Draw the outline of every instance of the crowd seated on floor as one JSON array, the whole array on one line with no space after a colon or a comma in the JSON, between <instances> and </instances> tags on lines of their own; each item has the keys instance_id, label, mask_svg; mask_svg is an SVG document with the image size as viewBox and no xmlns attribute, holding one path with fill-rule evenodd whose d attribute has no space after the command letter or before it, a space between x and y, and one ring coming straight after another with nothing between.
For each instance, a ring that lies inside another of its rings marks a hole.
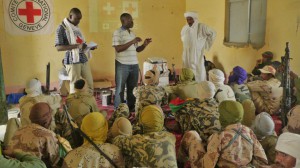
<instances>
[{"instance_id":1,"label":"crowd seated on floor","mask_svg":"<svg viewBox=\"0 0 300 168\"><path fill-rule=\"evenodd\" d=\"M193 71L187 68L183 68L180 75L178 84L161 87L157 85L159 81L159 73L155 68L147 72L144 78L145 85L136 87L133 92L136 97L135 112L131 112L126 103L121 103L111 114L99 108L94 95L88 91L88 83L83 79L77 80L74 85L75 92L62 99L60 95L46 95L42 93L40 80L31 78L26 87L26 95L19 100L21 124L16 127L17 119L11 119L7 127L4 150L0 158L0 165L7 167L64 167L68 168L79 167L179 167L206 168L217 167L221 168L234 167L300 167L300 110L299 97L300 83L299 77L294 75L292 89L292 106L289 112L284 116L281 109L283 96L282 79L278 78L277 68L271 62L264 66L254 70L259 76L250 77L246 70L239 66L234 67L230 75L225 75L222 70L215 68L208 71L208 81L196 82ZM286 125L280 119L287 118Z\"/></svg>"}]
</instances>

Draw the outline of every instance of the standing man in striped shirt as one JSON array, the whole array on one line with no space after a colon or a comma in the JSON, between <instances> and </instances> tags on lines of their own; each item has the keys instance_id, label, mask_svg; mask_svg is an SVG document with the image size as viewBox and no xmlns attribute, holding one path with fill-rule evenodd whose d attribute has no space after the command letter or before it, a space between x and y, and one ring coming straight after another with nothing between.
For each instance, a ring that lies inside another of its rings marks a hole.
<instances>
[{"instance_id":1,"label":"standing man in striped shirt","mask_svg":"<svg viewBox=\"0 0 300 168\"><path fill-rule=\"evenodd\" d=\"M86 47L87 47L85 39L82 32L78 26L82 17L81 11L77 8L71 8L68 18L64 18L64 19L57 29L56 34L55 45L58 51L66 51L64 61L68 75L70 79L70 94L75 93L74 84L77 80L84 78L87 82L91 93L93 92L93 79L90 67L88 61L90 57L90 52L85 51ZM90 49L93 50L97 48L95 47Z\"/></svg>"},{"instance_id":2,"label":"standing man in striped shirt","mask_svg":"<svg viewBox=\"0 0 300 168\"><path fill-rule=\"evenodd\" d=\"M137 86L138 82L139 70L137 55L137 52L140 52L144 50L148 44L152 42L152 38L146 38L142 45L138 46L138 42L140 42L143 40L139 37L135 37L137 36L130 30L133 26L133 21L131 15L127 13L123 13L120 17L121 22L122 26L114 32L113 37L113 41L112 45L115 49L115 73L116 91L115 95L114 104L115 108L117 108L119 104L124 102L124 91L126 85L127 91L127 103L130 111L133 111L135 107L134 108L135 102L135 98L133 94L133 89Z\"/></svg>"}]
</instances>

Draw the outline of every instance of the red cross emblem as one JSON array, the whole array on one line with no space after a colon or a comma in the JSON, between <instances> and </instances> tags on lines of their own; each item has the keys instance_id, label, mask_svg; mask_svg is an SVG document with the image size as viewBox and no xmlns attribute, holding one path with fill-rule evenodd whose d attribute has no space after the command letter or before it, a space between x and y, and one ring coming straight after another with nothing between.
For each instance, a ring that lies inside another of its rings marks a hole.
<instances>
[{"instance_id":1,"label":"red cross emblem","mask_svg":"<svg viewBox=\"0 0 300 168\"><path fill-rule=\"evenodd\" d=\"M41 16L41 9L34 9L33 6L33 2L26 2L26 8L24 9L18 9L19 15L25 15L27 18L27 23L34 23L34 16Z\"/></svg>"},{"instance_id":2,"label":"red cross emblem","mask_svg":"<svg viewBox=\"0 0 300 168\"><path fill-rule=\"evenodd\" d=\"M9 11L9 16L14 25L18 28L24 31L31 32L39 31L40 30L44 28L49 23L52 12L51 8L48 4L47 0L9 0L10 2L8 6Z\"/></svg>"}]
</instances>

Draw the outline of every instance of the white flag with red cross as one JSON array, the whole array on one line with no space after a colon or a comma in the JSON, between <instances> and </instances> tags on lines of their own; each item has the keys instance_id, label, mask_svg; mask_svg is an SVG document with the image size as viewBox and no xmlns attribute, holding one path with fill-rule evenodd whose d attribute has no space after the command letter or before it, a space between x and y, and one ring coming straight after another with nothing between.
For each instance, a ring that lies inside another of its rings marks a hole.
<instances>
[{"instance_id":1,"label":"white flag with red cross","mask_svg":"<svg viewBox=\"0 0 300 168\"><path fill-rule=\"evenodd\" d=\"M54 29L53 6L52 0L3 0L4 15L5 25L5 30L9 33L13 35L20 35L41 34L51 34Z\"/></svg>"}]
</instances>

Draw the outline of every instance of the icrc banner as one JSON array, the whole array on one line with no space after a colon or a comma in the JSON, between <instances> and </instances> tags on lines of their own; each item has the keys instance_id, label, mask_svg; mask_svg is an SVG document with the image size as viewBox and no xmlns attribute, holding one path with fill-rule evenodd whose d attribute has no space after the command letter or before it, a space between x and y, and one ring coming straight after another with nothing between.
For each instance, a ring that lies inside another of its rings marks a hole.
<instances>
[{"instance_id":1,"label":"icrc banner","mask_svg":"<svg viewBox=\"0 0 300 168\"><path fill-rule=\"evenodd\" d=\"M41 34L51 34L53 30L54 26L53 9L53 5L52 0L3 0L4 14L5 26L5 30L9 33L13 35L20 35Z\"/></svg>"}]
</instances>

